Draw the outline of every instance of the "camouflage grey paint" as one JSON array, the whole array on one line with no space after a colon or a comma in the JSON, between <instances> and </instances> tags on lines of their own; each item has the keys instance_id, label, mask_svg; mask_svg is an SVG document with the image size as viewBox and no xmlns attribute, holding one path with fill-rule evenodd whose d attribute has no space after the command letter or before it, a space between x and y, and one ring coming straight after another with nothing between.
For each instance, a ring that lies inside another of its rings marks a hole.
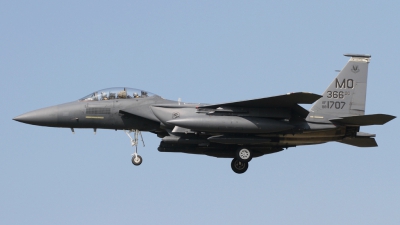
<instances>
[{"instance_id":1,"label":"camouflage grey paint","mask_svg":"<svg viewBox=\"0 0 400 225\"><path fill-rule=\"evenodd\" d=\"M310 110L310 113L307 118L308 121L323 122L328 122L329 119L337 117L344 117L358 115L365 115L366 89L368 74L368 65L370 61L370 55L357 55L355 56L349 55L350 59L343 69L339 72L338 76L333 80L323 94L323 97L316 101Z\"/></svg>"},{"instance_id":2,"label":"camouflage grey paint","mask_svg":"<svg viewBox=\"0 0 400 225\"><path fill-rule=\"evenodd\" d=\"M71 128L91 128L124 130L137 129L144 131L151 131L159 129L159 121L153 114L150 108L150 105L164 103L172 103L175 101L165 100L158 96L153 96L142 99L118 99L106 101L95 101L91 102L83 101L77 101L41 109L26 113L13 119L17 121L34 125L54 127ZM138 113L136 115L132 113Z\"/></svg>"},{"instance_id":3,"label":"camouflage grey paint","mask_svg":"<svg viewBox=\"0 0 400 225\"><path fill-rule=\"evenodd\" d=\"M238 150L244 148L250 150L252 157L256 157L281 151L285 148L303 145L319 144L334 141L359 147L376 147L375 134L368 134L360 132L360 126L375 125L382 125L396 117L383 114L365 115L366 93L368 73L369 55L347 54L350 59L345 66L324 92L322 96L310 93L290 93L285 95L235 102L210 105L198 104L190 104L164 99L156 95L150 95L146 92L142 92L143 98L127 97L131 89L125 89L117 95L102 95L106 92L94 92L93 96L80 101L72 102L29 112L14 118L17 121L35 125L54 127L129 130L138 130L151 132L162 138L158 150L162 152L180 152L238 159ZM298 104L310 104L314 103L309 112ZM239 169L233 167L236 161L232 161L232 168L237 173Z\"/></svg>"}]
</instances>

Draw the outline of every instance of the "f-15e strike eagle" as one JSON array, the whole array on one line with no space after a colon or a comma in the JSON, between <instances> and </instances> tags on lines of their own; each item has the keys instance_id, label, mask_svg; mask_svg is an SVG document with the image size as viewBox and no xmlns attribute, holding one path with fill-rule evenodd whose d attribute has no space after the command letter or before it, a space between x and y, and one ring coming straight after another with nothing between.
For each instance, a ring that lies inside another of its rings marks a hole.
<instances>
[{"instance_id":1,"label":"f-15e strike eagle","mask_svg":"<svg viewBox=\"0 0 400 225\"><path fill-rule=\"evenodd\" d=\"M218 104L189 104L178 101L166 100L159 96L146 91L123 87L99 90L76 101L37 110L17 116L14 120L25 123L42 126L70 128L74 133L74 128L83 128L106 129L124 130L130 139L136 151L132 155L132 163L139 166L142 162L142 158L137 153L137 148L142 131L146 131L156 134L162 140L158 148L159 152L178 152L196 154L202 154L216 157L233 158L231 165L232 170L237 173L244 173L248 168L249 162L252 158L281 151L286 148L304 145L319 144L334 141L359 147L376 147L375 134L360 133L360 126L377 125L382 125L395 118L395 116L380 114L365 115L365 108L368 66L371 55L346 54L350 59L322 95L307 93L290 93L278 96L241 101ZM298 105L314 103L309 111ZM133 132L134 136L129 135Z\"/></svg>"}]
</instances>

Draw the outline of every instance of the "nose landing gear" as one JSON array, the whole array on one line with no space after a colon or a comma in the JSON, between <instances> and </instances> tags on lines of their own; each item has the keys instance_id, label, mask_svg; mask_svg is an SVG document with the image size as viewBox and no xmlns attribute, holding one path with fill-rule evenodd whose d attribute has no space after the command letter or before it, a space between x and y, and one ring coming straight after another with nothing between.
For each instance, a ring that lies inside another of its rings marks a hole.
<instances>
[{"instance_id":1,"label":"nose landing gear","mask_svg":"<svg viewBox=\"0 0 400 225\"><path fill-rule=\"evenodd\" d=\"M132 160L131 158L132 163L136 166L139 166L142 162L143 161L141 156L137 154L138 146L137 147L138 143L139 134L144 148L145 146L142 135L140 131L136 129L137 130L124 130L127 135L130 139L131 141L131 145L134 146L135 146L135 151L132 155ZM132 132L134 132L134 138L132 138L130 134Z\"/></svg>"},{"instance_id":2,"label":"nose landing gear","mask_svg":"<svg viewBox=\"0 0 400 225\"><path fill-rule=\"evenodd\" d=\"M136 154L137 155L133 154L132 155L132 161L131 159L132 163L136 166L139 166L142 162L143 161L141 156Z\"/></svg>"}]
</instances>

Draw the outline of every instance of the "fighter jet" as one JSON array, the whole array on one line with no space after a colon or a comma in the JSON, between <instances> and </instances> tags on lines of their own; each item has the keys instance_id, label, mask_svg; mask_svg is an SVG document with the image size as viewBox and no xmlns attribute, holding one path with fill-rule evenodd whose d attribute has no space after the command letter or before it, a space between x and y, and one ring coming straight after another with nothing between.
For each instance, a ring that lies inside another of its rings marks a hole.
<instances>
[{"instance_id":1,"label":"fighter jet","mask_svg":"<svg viewBox=\"0 0 400 225\"><path fill-rule=\"evenodd\" d=\"M224 158L232 158L231 167L234 172L240 174L246 171L252 158L281 151L288 148L304 145L320 144L334 141L359 147L376 147L375 134L360 132L360 126L382 125L395 118L395 116L380 114L365 115L365 109L368 67L371 56L360 54L344 54L350 59L322 95L301 92L263 98L217 104L195 104L169 100L146 91L124 87L99 90L75 101L33 111L17 116L14 120L28 124L52 127L70 128L73 133L75 128L80 128L105 129L123 130L128 136L135 151L132 155L132 163L137 166L142 163L142 157L137 154L142 130L156 134L161 140L158 150L162 152L176 152L205 155ZM313 104L309 111L298 104Z\"/></svg>"}]
</instances>

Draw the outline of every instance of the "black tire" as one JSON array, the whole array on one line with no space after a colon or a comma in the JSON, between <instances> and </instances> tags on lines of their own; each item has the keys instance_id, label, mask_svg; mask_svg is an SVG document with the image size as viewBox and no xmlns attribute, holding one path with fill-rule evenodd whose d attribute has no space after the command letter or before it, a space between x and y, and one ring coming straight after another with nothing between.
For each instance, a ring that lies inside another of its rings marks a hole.
<instances>
[{"instance_id":1,"label":"black tire","mask_svg":"<svg viewBox=\"0 0 400 225\"><path fill-rule=\"evenodd\" d=\"M232 170L236 173L241 174L247 171L249 165L248 162L243 162L239 160L234 158L231 163L231 166Z\"/></svg>"},{"instance_id":2,"label":"black tire","mask_svg":"<svg viewBox=\"0 0 400 225\"><path fill-rule=\"evenodd\" d=\"M236 159L237 159L243 162L250 162L253 156L253 154L251 150L247 148L239 148L236 152Z\"/></svg>"},{"instance_id":3,"label":"black tire","mask_svg":"<svg viewBox=\"0 0 400 225\"><path fill-rule=\"evenodd\" d=\"M137 155L136 159L135 156L132 156L132 160L131 158L132 163L136 166L139 166L142 162L143 161L141 156L139 155Z\"/></svg>"}]
</instances>

